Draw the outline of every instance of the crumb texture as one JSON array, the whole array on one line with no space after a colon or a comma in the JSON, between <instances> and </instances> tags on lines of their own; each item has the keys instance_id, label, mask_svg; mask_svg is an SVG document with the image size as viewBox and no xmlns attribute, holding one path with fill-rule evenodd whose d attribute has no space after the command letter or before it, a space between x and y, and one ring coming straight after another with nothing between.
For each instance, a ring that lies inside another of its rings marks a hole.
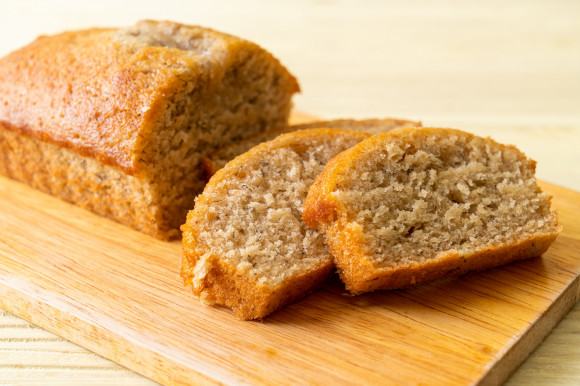
<instances>
[{"instance_id":1,"label":"crumb texture","mask_svg":"<svg viewBox=\"0 0 580 386\"><path fill-rule=\"evenodd\" d=\"M539 189L534 176L535 164L514 147L501 145L489 139L483 139L461 131L431 129L427 130L412 130L376 139L354 158L331 194L340 204L342 220L347 228L357 229L362 237L362 249L377 268L391 268L425 262L446 251L455 250L461 255L468 255L484 248L513 244L540 235L557 232L557 215L550 211L550 197Z\"/></svg>"},{"instance_id":2,"label":"crumb texture","mask_svg":"<svg viewBox=\"0 0 580 386\"><path fill-rule=\"evenodd\" d=\"M338 153L356 144L369 136L361 133L335 130L309 130L287 134L265 143L237 158L214 176L196 203L195 209L189 214L187 223L184 227L184 244L192 234L195 240L183 249L188 263L184 265L184 275L192 282L194 291L211 303L217 300L211 289L205 287L205 279L211 272L210 256L217 258L218 264L233 268L234 274L244 277L247 283L252 283L255 292L267 292L274 299L281 294L275 294L278 288L293 279L333 265L322 235L315 230L307 228L301 219L303 202L311 185L328 160Z\"/></svg>"},{"instance_id":3,"label":"crumb texture","mask_svg":"<svg viewBox=\"0 0 580 386\"><path fill-rule=\"evenodd\" d=\"M71 202L100 215L115 219L143 232L161 237L154 218L160 209L152 199L149 185L133 176L127 176L119 169L103 164L92 158L80 156L71 150L49 143L25 136L9 130L3 130L0 122L0 174L16 179L44 192L57 196L66 201ZM175 229L169 236L174 237L179 235ZM26 162L21 159L21 154L26 154Z\"/></svg>"},{"instance_id":4,"label":"crumb texture","mask_svg":"<svg viewBox=\"0 0 580 386\"><path fill-rule=\"evenodd\" d=\"M237 141L220 148L208 155L204 162L204 166L206 173L208 179L218 170L225 166L225 164L237 156L247 151L253 147L263 142L274 139L277 136L289 132L308 129L325 128L339 129L364 132L371 134L376 134L402 128L420 127L422 122L387 118L385 119L371 119L363 120L341 119L326 121L317 121L269 130L252 136L244 140Z\"/></svg>"},{"instance_id":5,"label":"crumb texture","mask_svg":"<svg viewBox=\"0 0 580 386\"><path fill-rule=\"evenodd\" d=\"M320 171L325 159L322 149L313 149L300 154L289 148L281 148L269 153L268 160L262 160L249 166L244 176L233 181L222 181L217 188L229 192L222 202L213 202L207 213L213 221L207 223L208 227L200 235L210 248L211 253L224 257L231 264L236 266L239 272L247 272L250 276L265 280L279 281L298 272L314 267L329 258L321 236L315 230L307 229L301 220L301 206L310 185Z\"/></svg>"},{"instance_id":6,"label":"crumb texture","mask_svg":"<svg viewBox=\"0 0 580 386\"><path fill-rule=\"evenodd\" d=\"M204 216L196 216L196 227L200 229L199 240L202 247L199 254L207 253L221 257L229 264L236 267L239 273L243 273L262 282L279 283L286 278L316 267L330 259L322 237L317 231L307 228L302 221L302 206L311 185L329 159L339 152L356 144L362 137L345 134L326 137L310 135L303 139L295 135L297 140L272 148L263 148L256 152L241 166L239 162L228 170L227 178L217 178L209 192L204 192L205 199L199 202L194 211ZM287 136L282 142L288 142Z\"/></svg>"}]
</instances>

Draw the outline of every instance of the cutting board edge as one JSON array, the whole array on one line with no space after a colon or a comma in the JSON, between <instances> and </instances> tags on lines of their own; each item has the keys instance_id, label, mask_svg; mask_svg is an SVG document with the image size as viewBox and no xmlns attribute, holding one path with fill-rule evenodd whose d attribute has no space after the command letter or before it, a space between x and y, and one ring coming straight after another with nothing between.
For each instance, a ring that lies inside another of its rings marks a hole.
<instances>
[{"instance_id":1,"label":"cutting board edge","mask_svg":"<svg viewBox=\"0 0 580 386\"><path fill-rule=\"evenodd\" d=\"M551 332L554 328L576 304L580 299L580 275L573 279L557 298L530 326L511 346L504 348L504 354L500 356L493 362L489 364L488 369L484 372L482 378L475 383L482 386L503 384L533 352Z\"/></svg>"},{"instance_id":2,"label":"cutting board edge","mask_svg":"<svg viewBox=\"0 0 580 386\"><path fill-rule=\"evenodd\" d=\"M185 367L158 353L141 346L112 331L93 324L44 302L22 291L16 289L3 282L0 276L0 308L43 328L90 351L119 364L148 378L165 385L181 384L185 385L193 383L207 385L218 385L222 383L217 379L190 368ZM167 370L161 370L157 367L140 365L146 363L152 359L164 366ZM67 327L59 328L59 323ZM126 350L131 347L139 350ZM115 350L115 346L121 348Z\"/></svg>"}]
</instances>

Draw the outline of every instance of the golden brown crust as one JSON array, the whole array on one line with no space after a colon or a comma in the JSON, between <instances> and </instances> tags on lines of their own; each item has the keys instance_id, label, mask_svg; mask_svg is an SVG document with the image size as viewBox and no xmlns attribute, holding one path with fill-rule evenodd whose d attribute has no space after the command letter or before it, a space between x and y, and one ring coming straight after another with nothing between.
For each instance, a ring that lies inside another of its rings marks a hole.
<instances>
[{"instance_id":1,"label":"golden brown crust","mask_svg":"<svg viewBox=\"0 0 580 386\"><path fill-rule=\"evenodd\" d=\"M337 220L337 213L339 206L338 202L332 197L331 193L335 187L334 182L340 172L340 167L347 165L342 154L352 149L351 148L339 154L331 159L326 165L322 172L317 178L311 187L304 203L304 207L302 219L307 226L317 229L323 233L327 226Z\"/></svg>"},{"instance_id":2,"label":"golden brown crust","mask_svg":"<svg viewBox=\"0 0 580 386\"><path fill-rule=\"evenodd\" d=\"M138 139L147 124L157 118L163 98L164 91L175 86L176 77L163 68L146 74L133 64L134 58L127 47L109 40L114 29L92 29L83 31L67 32L51 37L42 36L29 45L4 57L0 63L0 89L6 102L0 109L0 116L3 121L10 122L19 133L74 150L81 155L95 158L104 164L117 166L128 172L135 172L136 164L133 155L137 146Z\"/></svg>"},{"instance_id":3,"label":"golden brown crust","mask_svg":"<svg viewBox=\"0 0 580 386\"><path fill-rule=\"evenodd\" d=\"M322 285L334 270L334 264L329 262L322 265L317 269L289 279L275 288L266 287L247 277L236 272L235 268L225 263L218 258L213 257L206 263L209 265L207 274L203 277L202 281L191 287L193 294L209 304L222 305L232 309L237 319L246 320L261 319L279 309L304 297ZM182 261L182 275L186 285L191 284L191 273L194 268L190 264L190 256L184 246L184 255Z\"/></svg>"},{"instance_id":4,"label":"golden brown crust","mask_svg":"<svg viewBox=\"0 0 580 386\"><path fill-rule=\"evenodd\" d=\"M429 262L392 268L376 268L363 251L363 240L362 229L350 227L345 217L345 209L332 193L340 188L342 176L348 173L354 162L380 145L388 141L407 140L415 135L426 135L443 131L448 135L459 135L471 138L472 134L453 129L421 128L422 129L399 130L374 136L339 154L329 161L310 189L304 204L303 219L306 225L326 234L331 253L347 290L354 294L383 289L401 288L442 278L459 275L472 271L487 269L514 261L538 256L545 252L561 231L561 227L553 232L542 234L527 238L516 243L484 248L468 254L461 254L457 251L451 251L437 256ZM499 145L504 148L513 150L525 158L524 154L512 145ZM536 163L532 160L527 160L527 166L535 170ZM491 139L485 137L484 141L489 144L497 144Z\"/></svg>"},{"instance_id":5,"label":"golden brown crust","mask_svg":"<svg viewBox=\"0 0 580 386\"><path fill-rule=\"evenodd\" d=\"M385 290L403 288L444 278L459 276L468 272L484 270L516 261L539 256L545 252L556 238L559 232L530 237L515 244L484 248L469 255L461 254L456 251L450 251L426 263L418 264L390 269L376 269L361 250L361 242L356 233L341 225L337 224L333 226L330 249L336 264L339 268L339 274L347 290L353 294L358 294L373 291L378 289Z\"/></svg>"},{"instance_id":6,"label":"golden brown crust","mask_svg":"<svg viewBox=\"0 0 580 386\"><path fill-rule=\"evenodd\" d=\"M178 34L197 36L201 34L206 39L215 42L211 46L211 53L215 59L204 69L187 50L164 47L157 43L141 46L115 39L119 29L94 29L66 32L53 36L43 36L27 46L8 55L0 60L0 92L3 102L0 106L0 121L11 123L10 128L20 133L73 150L81 155L94 158L104 164L118 167L130 174L137 174L143 166L142 153L151 129L157 123L170 95L183 86L183 79L199 79L200 84L218 83L229 60L233 60L238 52L244 50L252 52L262 51L257 45L235 37L208 29L161 21L160 26ZM293 85L294 92L300 90L296 81L284 68L284 72ZM154 23L142 20L141 24Z\"/></svg>"}]
</instances>

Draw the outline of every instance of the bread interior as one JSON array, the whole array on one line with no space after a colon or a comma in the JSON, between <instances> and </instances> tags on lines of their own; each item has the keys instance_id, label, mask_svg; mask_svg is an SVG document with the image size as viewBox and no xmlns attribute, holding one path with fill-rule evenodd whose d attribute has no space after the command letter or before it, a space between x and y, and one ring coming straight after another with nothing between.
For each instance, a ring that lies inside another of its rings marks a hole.
<instances>
[{"instance_id":1,"label":"bread interior","mask_svg":"<svg viewBox=\"0 0 580 386\"><path fill-rule=\"evenodd\" d=\"M346 175L334 195L345 209L343 221L363 238L363 250L376 267L387 268L406 266L436 258L442 251L457 250L461 254L468 254L483 248L513 243L538 234L554 232L557 228L557 215L550 211L550 197L539 189L534 176L535 164L516 149L465 133L455 132L449 135L443 130L425 134L419 131L407 136L399 136L363 154Z\"/></svg>"},{"instance_id":2,"label":"bread interior","mask_svg":"<svg viewBox=\"0 0 580 386\"><path fill-rule=\"evenodd\" d=\"M252 157L241 164L237 159L215 176L220 181L207 192L207 203L196 209L205 214L196 218L196 228L201 229L197 237L199 257L205 254L218 256L226 263L236 268L237 272L267 286L274 286L282 283L287 279L332 263L322 235L315 230L307 228L302 220L302 206L310 187L328 160L341 151L358 143L363 137L349 133L329 135L303 135L299 133L288 134L262 146L259 151L251 151ZM278 141L282 142L282 146L269 146Z\"/></svg>"}]
</instances>

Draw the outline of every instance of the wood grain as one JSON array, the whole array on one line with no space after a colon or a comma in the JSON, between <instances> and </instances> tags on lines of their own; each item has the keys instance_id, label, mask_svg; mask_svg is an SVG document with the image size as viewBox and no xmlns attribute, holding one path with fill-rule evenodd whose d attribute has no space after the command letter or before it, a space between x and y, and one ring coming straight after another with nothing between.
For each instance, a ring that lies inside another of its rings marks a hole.
<instances>
[{"instance_id":1,"label":"wood grain","mask_svg":"<svg viewBox=\"0 0 580 386\"><path fill-rule=\"evenodd\" d=\"M34 325L4 311L0 309L0 384L17 385L59 384L78 385L96 384L101 385L105 384L150 386L156 383L95 354L81 347L66 341L52 333Z\"/></svg>"},{"instance_id":2,"label":"wood grain","mask_svg":"<svg viewBox=\"0 0 580 386\"><path fill-rule=\"evenodd\" d=\"M485 2L373 0L350 2L331 0L303 0L283 3L260 0L210 2L178 0L165 0L161 8L158 2L141 0L85 2L66 0L47 2L23 0L3 3L0 15L0 56L31 42L39 35L92 26L127 26L142 18L165 19L203 25L250 39L271 51L299 78L303 92L295 101L297 108L328 118L361 118L390 116L423 120L425 125L450 126L487 135L503 143L513 143L538 162L538 178L580 191L580 151L580 22L580 2L573 0L542 1L538 0L490 0ZM111 368L117 368L116 376L86 367L79 370L42 365L67 360L65 351L79 352L78 346L60 341L52 333L27 341L25 330L6 327L0 346L0 357L9 355L12 361L0 369L0 384L144 384L147 380L110 363ZM545 384L580 384L580 303L562 321L508 382L516 385ZM53 359L52 345L58 343L62 359ZM46 350L32 364L30 350ZM96 369L103 359L93 354ZM19 318L10 316L5 322L12 324ZM38 346L44 338L53 339L44 346Z\"/></svg>"},{"instance_id":3,"label":"wood grain","mask_svg":"<svg viewBox=\"0 0 580 386\"><path fill-rule=\"evenodd\" d=\"M478 382L493 384L504 380L578 300L580 267L580 194L557 186L543 184L552 193L565 229L553 246L543 257L484 272L410 289L347 297L338 281L331 283L322 290L260 322L236 321L228 310L203 306L182 286L179 276L180 244L159 241L65 203L13 181L0 177L0 307L157 381L169 384L197 382L239 382L292 384L306 380L320 384L332 382L452 383L459 384Z\"/></svg>"}]
</instances>

